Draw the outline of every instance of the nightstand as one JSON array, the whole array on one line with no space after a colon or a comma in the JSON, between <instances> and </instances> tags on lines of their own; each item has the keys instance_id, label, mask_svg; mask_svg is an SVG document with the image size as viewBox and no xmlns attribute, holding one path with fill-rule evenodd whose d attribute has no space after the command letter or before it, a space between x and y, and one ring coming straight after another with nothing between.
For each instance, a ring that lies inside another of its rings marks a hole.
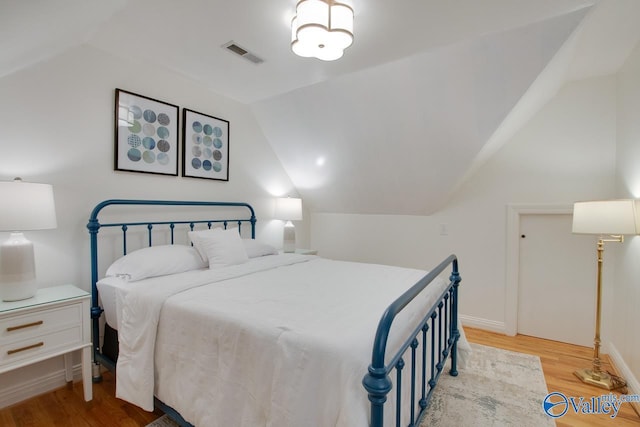
<instances>
[{"instance_id":1,"label":"nightstand","mask_svg":"<svg viewBox=\"0 0 640 427\"><path fill-rule=\"evenodd\" d=\"M55 287L41 288L34 297L20 301L0 302L0 374L57 356L64 355L65 378L68 382L73 380L72 363L72 351L81 350L83 388L85 401L92 400L90 305L90 294L71 285L64 285Z\"/></svg>"}]
</instances>

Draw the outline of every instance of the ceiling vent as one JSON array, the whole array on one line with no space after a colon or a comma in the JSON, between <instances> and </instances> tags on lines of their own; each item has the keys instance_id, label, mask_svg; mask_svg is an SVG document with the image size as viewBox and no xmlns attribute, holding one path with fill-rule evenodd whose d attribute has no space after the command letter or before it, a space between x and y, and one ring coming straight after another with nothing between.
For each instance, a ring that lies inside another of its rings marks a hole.
<instances>
[{"instance_id":1,"label":"ceiling vent","mask_svg":"<svg viewBox=\"0 0 640 427\"><path fill-rule=\"evenodd\" d=\"M235 54L255 64L260 64L264 62L264 60L240 46L233 41L229 42L224 44L222 47Z\"/></svg>"}]
</instances>

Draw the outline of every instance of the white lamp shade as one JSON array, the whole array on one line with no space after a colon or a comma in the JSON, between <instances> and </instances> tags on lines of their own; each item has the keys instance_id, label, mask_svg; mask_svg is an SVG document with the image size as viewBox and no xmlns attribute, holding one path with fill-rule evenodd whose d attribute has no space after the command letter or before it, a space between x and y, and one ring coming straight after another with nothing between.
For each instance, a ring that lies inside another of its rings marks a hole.
<instances>
[{"instance_id":1,"label":"white lamp shade","mask_svg":"<svg viewBox=\"0 0 640 427\"><path fill-rule=\"evenodd\" d=\"M276 198L275 214L275 218L278 219L290 221L303 220L302 211L302 202L300 198Z\"/></svg>"},{"instance_id":2,"label":"white lamp shade","mask_svg":"<svg viewBox=\"0 0 640 427\"><path fill-rule=\"evenodd\" d=\"M574 204L572 233L587 234L622 235L636 234L640 234L640 217L638 217L638 208L640 208L638 201L630 199L624 200L616 200L594 201L577 202Z\"/></svg>"},{"instance_id":3,"label":"white lamp shade","mask_svg":"<svg viewBox=\"0 0 640 427\"><path fill-rule=\"evenodd\" d=\"M56 228L57 224L53 191L52 186L47 184L29 183L17 179L11 182L0 182L0 231L22 231L48 229Z\"/></svg>"}]
</instances>

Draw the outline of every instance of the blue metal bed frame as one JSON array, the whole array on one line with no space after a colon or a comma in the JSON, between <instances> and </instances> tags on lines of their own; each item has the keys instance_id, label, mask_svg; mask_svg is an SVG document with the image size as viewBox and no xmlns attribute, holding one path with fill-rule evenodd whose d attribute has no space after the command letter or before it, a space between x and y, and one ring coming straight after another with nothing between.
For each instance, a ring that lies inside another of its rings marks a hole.
<instances>
[{"instance_id":1,"label":"blue metal bed frame","mask_svg":"<svg viewBox=\"0 0 640 427\"><path fill-rule=\"evenodd\" d=\"M391 371L396 370L396 402L395 423L396 427L401 427L402 389L402 372L406 365L404 357L410 347L410 367L411 371L410 398L410 427L418 426L422 419L438 379L444 368L447 357L451 356L450 375L457 376L457 343L460 337L458 326L458 289L461 279L458 269L458 262L455 255L450 255L435 268L391 304L385 311L379 323L374 341L372 353L372 361L362 382L367 391L371 405L371 427L383 427L384 405L392 388ZM406 306L450 265L452 269L448 286L409 337L391 359L389 363L385 365L385 357L388 337L395 317ZM418 405L420 409L416 415L416 376L420 373L420 390ZM418 362L415 356L420 356Z\"/></svg>"},{"instance_id":2,"label":"blue metal bed frame","mask_svg":"<svg viewBox=\"0 0 640 427\"><path fill-rule=\"evenodd\" d=\"M378 326L372 350L372 361L362 382L371 403L371 427L383 427L384 405L393 386L391 378L392 371L396 370L396 391L395 426L401 427L401 407L402 373L405 367L405 353L410 352L411 386L410 427L419 426L439 377L444 368L447 357L451 356L450 375L457 376L457 345L460 335L458 328L458 288L461 280L456 255L451 255L392 303L384 312ZM253 208L247 203L233 202L143 200L110 199L97 204L91 213L87 227L90 234L92 298L91 316L93 323L93 348L96 367L101 363L111 370L115 370L116 362L100 352L99 323L103 310L99 303L97 284L99 272L98 267L98 233L101 228L121 228L123 238L123 255L127 253L127 231L132 227L142 227L148 230L148 246L152 246L152 232L160 226L170 231L170 244L174 244L174 232L176 225L188 226L192 231L196 224L205 224L209 229L215 224L222 224L225 229L229 223L237 224L240 231L243 223L251 224L251 238L255 239L256 216ZM145 206L168 206L226 208L248 208L250 215L237 219L220 219L99 223L98 216L102 209L114 205ZM450 266L452 268L447 287L413 332L387 364L385 364L388 337L395 317L438 276ZM156 399L156 406L184 427L194 427L182 418L176 410ZM101 381L98 368L93 381ZM419 374L419 390L416 390L416 379ZM416 405L419 409L416 414Z\"/></svg>"}]
</instances>

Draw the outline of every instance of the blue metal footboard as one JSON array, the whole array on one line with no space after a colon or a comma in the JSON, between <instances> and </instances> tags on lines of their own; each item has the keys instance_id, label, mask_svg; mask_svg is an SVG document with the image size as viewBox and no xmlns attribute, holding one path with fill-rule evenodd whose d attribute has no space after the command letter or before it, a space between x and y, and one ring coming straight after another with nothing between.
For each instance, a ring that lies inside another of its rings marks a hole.
<instances>
[{"instance_id":1,"label":"blue metal footboard","mask_svg":"<svg viewBox=\"0 0 640 427\"><path fill-rule=\"evenodd\" d=\"M458 262L455 255L451 255L390 305L384 313L379 323L373 346L372 361L362 382L371 403L371 427L383 427L384 419L384 405L393 386L390 375L392 371L396 371L396 392L395 425L400 427L402 416L402 373L406 366L405 357L409 352L410 381L410 402L409 427L413 427L419 425L432 393L445 364L447 357L451 355L451 376L457 376L457 344L460 334L458 327L458 287L461 280L458 270ZM387 342L394 318L423 290L450 265L452 266L449 285L435 304L389 362L385 364Z\"/></svg>"}]
</instances>

